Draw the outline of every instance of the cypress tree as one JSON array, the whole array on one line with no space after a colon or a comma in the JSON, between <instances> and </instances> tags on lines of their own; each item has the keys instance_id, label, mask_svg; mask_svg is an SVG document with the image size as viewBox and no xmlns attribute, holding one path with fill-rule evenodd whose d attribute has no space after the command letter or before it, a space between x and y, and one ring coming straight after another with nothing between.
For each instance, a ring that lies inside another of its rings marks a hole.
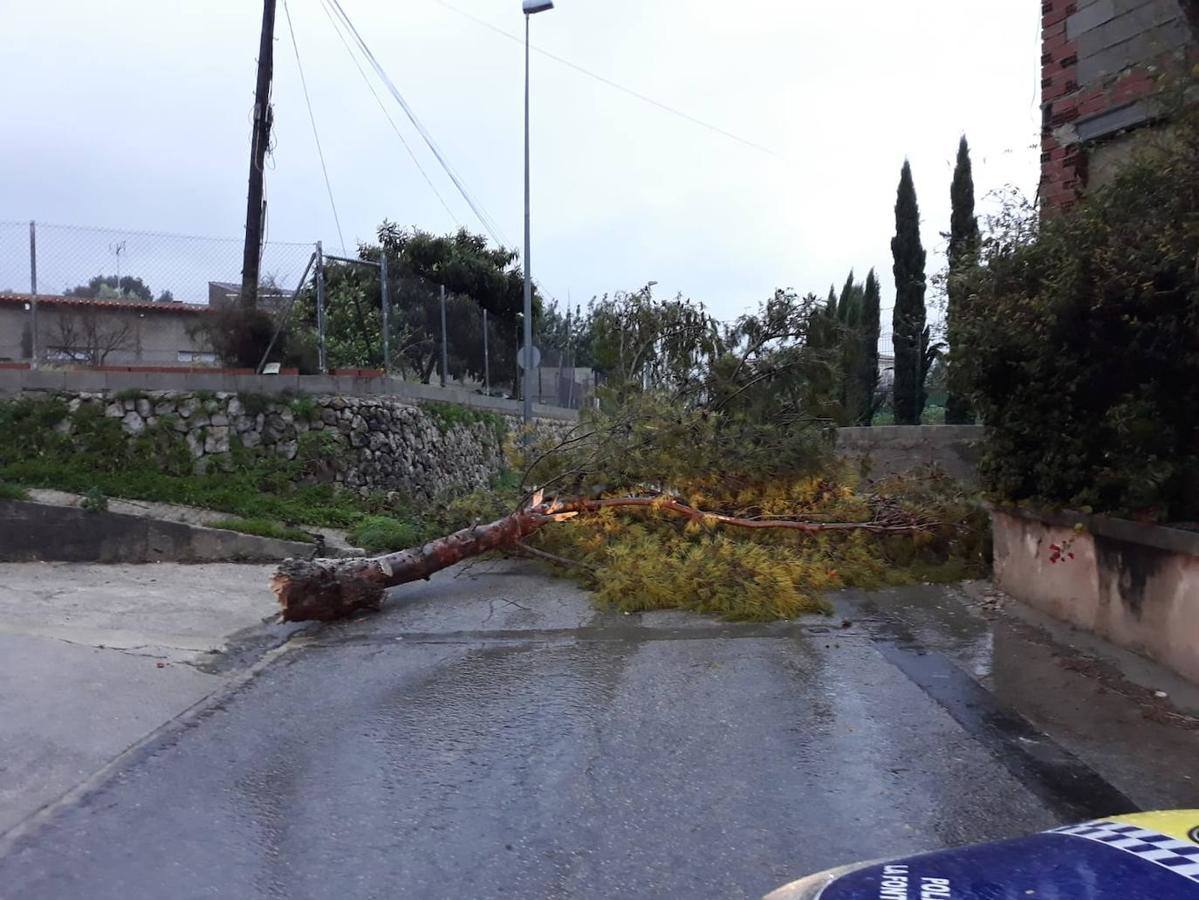
<instances>
[{"instance_id":1,"label":"cypress tree","mask_svg":"<svg viewBox=\"0 0 1199 900\"><path fill-rule=\"evenodd\" d=\"M841 424L847 425L857 423L862 400L860 394L859 373L860 339L857 327L861 309L862 287L855 282L852 269L838 299L837 308L839 363L839 395L840 407L839 420Z\"/></svg>"},{"instance_id":2,"label":"cypress tree","mask_svg":"<svg viewBox=\"0 0 1199 900\"><path fill-rule=\"evenodd\" d=\"M976 262L980 239L978 220L975 214L975 194L968 142L964 134L960 142L951 190L952 212L948 251L949 276L947 284L947 335L951 352L948 371L948 396L946 410L946 424L973 424L975 417L966 394L966 388L955 375L956 366L952 355L959 350L959 324L965 300L958 275Z\"/></svg>"},{"instance_id":3,"label":"cypress tree","mask_svg":"<svg viewBox=\"0 0 1199 900\"><path fill-rule=\"evenodd\" d=\"M837 301L837 319L845 326L852 327L856 324L860 311L860 301L862 293L862 287L855 283L854 274L852 269Z\"/></svg>"},{"instance_id":4,"label":"cypress tree","mask_svg":"<svg viewBox=\"0 0 1199 900\"><path fill-rule=\"evenodd\" d=\"M893 316L893 336L895 356L894 403L896 424L919 425L925 402L924 380L929 362L925 299L926 283L925 273L926 253L921 242L918 204L909 161L904 160L895 208L896 234L892 241L893 271L896 288L896 298Z\"/></svg>"},{"instance_id":5,"label":"cypress tree","mask_svg":"<svg viewBox=\"0 0 1199 900\"><path fill-rule=\"evenodd\" d=\"M874 410L874 400L879 378L879 358L878 345L881 331L880 312L880 287L875 271L871 268L864 286L857 332L860 346L855 376L858 383L859 404L856 423L860 425L872 425Z\"/></svg>"}]
</instances>

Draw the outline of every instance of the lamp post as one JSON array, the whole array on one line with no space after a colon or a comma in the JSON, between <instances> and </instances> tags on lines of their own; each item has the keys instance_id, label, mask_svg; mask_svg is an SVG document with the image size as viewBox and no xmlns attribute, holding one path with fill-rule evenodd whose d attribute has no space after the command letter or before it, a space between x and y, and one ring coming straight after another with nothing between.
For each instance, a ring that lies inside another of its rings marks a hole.
<instances>
[{"instance_id":1,"label":"lamp post","mask_svg":"<svg viewBox=\"0 0 1199 900\"><path fill-rule=\"evenodd\" d=\"M525 76L525 133L524 182L525 215L524 220L524 259L523 346L522 355L524 359L523 418L526 425L531 424L533 416L533 351L533 326L531 264L531 205L530 182L530 22L532 15L554 9L554 0L523 0L523 11L526 17Z\"/></svg>"}]
</instances>

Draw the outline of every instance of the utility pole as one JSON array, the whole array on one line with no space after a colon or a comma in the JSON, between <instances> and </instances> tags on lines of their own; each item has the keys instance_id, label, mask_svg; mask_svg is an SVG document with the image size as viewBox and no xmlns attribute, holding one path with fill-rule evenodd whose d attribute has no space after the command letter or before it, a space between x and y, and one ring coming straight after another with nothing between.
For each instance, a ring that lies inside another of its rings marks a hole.
<instances>
[{"instance_id":1,"label":"utility pole","mask_svg":"<svg viewBox=\"0 0 1199 900\"><path fill-rule=\"evenodd\" d=\"M276 0L264 0L254 110L246 220L246 227L240 300L243 308L251 309L256 306L260 273L261 251L265 208L263 190L265 157L269 147L273 116L271 105L271 89L273 74L273 48Z\"/></svg>"}]
</instances>

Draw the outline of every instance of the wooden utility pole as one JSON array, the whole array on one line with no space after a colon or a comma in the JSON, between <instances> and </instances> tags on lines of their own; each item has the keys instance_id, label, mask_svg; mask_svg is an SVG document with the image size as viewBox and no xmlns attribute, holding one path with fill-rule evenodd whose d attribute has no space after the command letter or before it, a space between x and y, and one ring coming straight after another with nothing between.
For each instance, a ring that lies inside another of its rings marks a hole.
<instances>
[{"instance_id":1,"label":"wooden utility pole","mask_svg":"<svg viewBox=\"0 0 1199 900\"><path fill-rule=\"evenodd\" d=\"M273 116L271 105L271 87L273 75L273 47L276 0L264 0L264 4L256 86L246 219L246 227L242 274L241 303L244 308L255 308L259 284L264 213L263 189L265 156L269 148Z\"/></svg>"}]
</instances>

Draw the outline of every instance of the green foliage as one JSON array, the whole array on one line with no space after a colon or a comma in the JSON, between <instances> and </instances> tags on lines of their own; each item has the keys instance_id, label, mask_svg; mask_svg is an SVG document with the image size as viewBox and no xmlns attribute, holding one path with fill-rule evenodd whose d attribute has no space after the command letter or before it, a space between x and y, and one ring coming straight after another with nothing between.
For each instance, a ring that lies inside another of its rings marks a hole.
<instances>
[{"instance_id":1,"label":"green foliage","mask_svg":"<svg viewBox=\"0 0 1199 900\"><path fill-rule=\"evenodd\" d=\"M595 367L604 374L607 384L606 401L618 404L629 394L647 389L683 392L696 388L710 365L724 349L718 324L701 304L679 296L668 300L654 297L651 284L637 291L606 296L592 302L589 308L589 351Z\"/></svg>"},{"instance_id":2,"label":"green foliage","mask_svg":"<svg viewBox=\"0 0 1199 900\"><path fill-rule=\"evenodd\" d=\"M419 545L425 540L427 529L420 524L387 516L369 516L364 518L353 527L348 536L351 543L373 554L393 552Z\"/></svg>"},{"instance_id":3,"label":"green foliage","mask_svg":"<svg viewBox=\"0 0 1199 900\"><path fill-rule=\"evenodd\" d=\"M239 303L218 308L194 329L195 336L207 342L225 365L257 370L276 332L277 324L270 312L260 307L248 308Z\"/></svg>"},{"instance_id":4,"label":"green foliage","mask_svg":"<svg viewBox=\"0 0 1199 900\"><path fill-rule=\"evenodd\" d=\"M318 408L316 403L310 396L302 395L293 398L289 400L287 405L297 420L308 422L313 421L318 415Z\"/></svg>"},{"instance_id":5,"label":"green foliage","mask_svg":"<svg viewBox=\"0 0 1199 900\"><path fill-rule=\"evenodd\" d=\"M449 376L482 378L484 371L482 310L489 312L488 345L493 383L506 380L515 374L518 318L523 306L523 277L514 252L489 247L487 238L462 230L442 237L416 229L405 229L386 221L378 229L378 243L360 245L357 256L363 261L377 263L385 253L388 262L390 366L425 382L437 371L441 360L441 287L445 287ZM381 276L377 268L331 261L326 267L326 326L328 358L332 366L347 368L384 368ZM297 298L286 346L275 353L309 371L314 362L316 315L315 290L307 289ZM540 316L541 298L534 293L534 317Z\"/></svg>"},{"instance_id":6,"label":"green foliage","mask_svg":"<svg viewBox=\"0 0 1199 900\"><path fill-rule=\"evenodd\" d=\"M624 611L680 608L742 620L770 620L829 610L824 592L844 587L876 588L885 585L977 577L986 571L988 522L985 513L951 481L930 473L919 478L895 479L878 486L873 497L819 477L756 484L742 488L738 494L697 495L688 499L707 510L734 515L806 517L814 521L869 521L881 504L897 515L913 515L942 524L923 534L876 536L861 532L827 532L814 536L686 524L664 513L620 513L610 510L541 530L533 539L534 546L583 563L587 567L571 571L596 591L600 601Z\"/></svg>"},{"instance_id":7,"label":"green foliage","mask_svg":"<svg viewBox=\"0 0 1199 900\"><path fill-rule=\"evenodd\" d=\"M436 401L427 401L421 404L421 409L434 420L437 427L443 434L458 426L469 428L478 425L486 425L495 433L497 441L502 445L507 433L507 421L503 416L483 410L478 410L458 404Z\"/></svg>"},{"instance_id":8,"label":"green foliage","mask_svg":"<svg viewBox=\"0 0 1199 900\"><path fill-rule=\"evenodd\" d=\"M963 306L970 299L960 276L976 264L980 241L980 231L975 209L975 195L971 161L967 139L963 134L960 142L951 190L951 227L948 237L947 336L951 351L959 343L958 322ZM965 394L967 386L958 382L953 371L954 359L950 356L950 390L945 412L945 421L949 424L974 424L974 413Z\"/></svg>"},{"instance_id":9,"label":"green foliage","mask_svg":"<svg viewBox=\"0 0 1199 900\"><path fill-rule=\"evenodd\" d=\"M989 432L982 473L990 489L1008 501L1031 501L1165 520L1199 520L1199 238L1199 112L1192 104L1107 186L1093 191L1071 210L1037 220L1033 210L1009 206L984 245L982 263L969 273L970 302L962 318L963 365Z\"/></svg>"},{"instance_id":10,"label":"green foliage","mask_svg":"<svg viewBox=\"0 0 1199 900\"><path fill-rule=\"evenodd\" d=\"M108 510L108 497L97 487L93 486L85 492L80 503L80 508L88 512L104 512Z\"/></svg>"},{"instance_id":11,"label":"green foliage","mask_svg":"<svg viewBox=\"0 0 1199 900\"><path fill-rule=\"evenodd\" d=\"M29 495L27 490L19 486L0 481L0 500L16 500L20 501L29 499Z\"/></svg>"},{"instance_id":12,"label":"green foliage","mask_svg":"<svg viewBox=\"0 0 1199 900\"><path fill-rule=\"evenodd\" d=\"M925 293L926 289L925 263L926 253L921 243L919 209L910 164L906 159L902 169L895 208L896 234L892 241L893 271L896 287L896 298L893 316L893 338L895 357L894 403L896 421L900 424L918 424L925 404L924 379L929 364L930 332L926 325Z\"/></svg>"},{"instance_id":13,"label":"green foliage","mask_svg":"<svg viewBox=\"0 0 1199 900\"><path fill-rule=\"evenodd\" d=\"M25 398L0 404L0 481L85 493L94 489L106 496L178 503L223 511L249 519L266 518L285 522L340 527L351 525L364 513L386 507L384 500L365 500L327 484L305 484L306 468L330 451L321 432L302 435L296 461L242 450L234 453L230 471L193 474L191 456L181 436L165 421L134 437L124 434L119 419L106 417L102 404L83 405L72 416L59 398L40 400Z\"/></svg>"},{"instance_id":14,"label":"green foliage","mask_svg":"<svg viewBox=\"0 0 1199 900\"><path fill-rule=\"evenodd\" d=\"M239 532L246 534L275 539L299 542L312 543L312 536L301 529L284 525L269 519L259 518L241 518L235 517L211 522L208 527Z\"/></svg>"},{"instance_id":15,"label":"green foliage","mask_svg":"<svg viewBox=\"0 0 1199 900\"><path fill-rule=\"evenodd\" d=\"M114 394L114 399L121 401L136 401L140 399L144 399L148 396L145 391L138 389L124 389Z\"/></svg>"},{"instance_id":16,"label":"green foliage","mask_svg":"<svg viewBox=\"0 0 1199 900\"><path fill-rule=\"evenodd\" d=\"M879 352L878 348L881 331L880 313L881 295L880 287L875 271L871 268L864 286L859 321L855 336L859 349L850 376L855 383L854 402L847 410L851 423L859 425L870 425L879 404L878 392L879 378Z\"/></svg>"},{"instance_id":17,"label":"green foliage","mask_svg":"<svg viewBox=\"0 0 1199 900\"><path fill-rule=\"evenodd\" d=\"M239 393L238 398L242 405L244 411L247 415L254 416L265 413L269 410L272 405L276 402L274 398L264 395L252 393Z\"/></svg>"},{"instance_id":18,"label":"green foliage","mask_svg":"<svg viewBox=\"0 0 1199 900\"><path fill-rule=\"evenodd\" d=\"M88 284L64 290L64 296L94 299L109 299L114 300L123 299L149 302L154 299L153 293L141 278L129 276L122 277L97 275L89 280ZM165 292L158 298L161 301L170 299L170 292Z\"/></svg>"}]
</instances>

